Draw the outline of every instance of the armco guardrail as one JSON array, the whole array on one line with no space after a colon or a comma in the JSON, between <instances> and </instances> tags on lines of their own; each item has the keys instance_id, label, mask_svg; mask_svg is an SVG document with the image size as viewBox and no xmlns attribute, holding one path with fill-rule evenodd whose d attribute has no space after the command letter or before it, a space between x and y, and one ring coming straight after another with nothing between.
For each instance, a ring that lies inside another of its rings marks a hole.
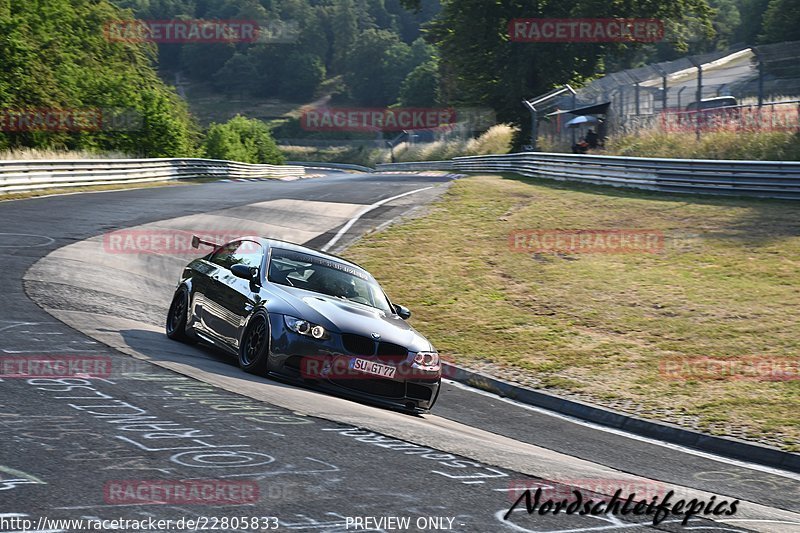
<instances>
[{"instance_id":1,"label":"armco guardrail","mask_svg":"<svg viewBox=\"0 0 800 533\"><path fill-rule=\"evenodd\" d=\"M127 183L136 183L188 179L211 178L228 178L233 179L302 176L306 173L303 167L292 166L258 165L228 161L191 158L193 159L113 159L0 161L0 193L27 191L39 189Z\"/></svg>"},{"instance_id":2,"label":"armco guardrail","mask_svg":"<svg viewBox=\"0 0 800 533\"><path fill-rule=\"evenodd\" d=\"M441 170L451 170L455 168L454 161L423 161L419 162L410 162L396 163L380 164L376 167L378 172L385 171L401 171L405 170L412 171Z\"/></svg>"},{"instance_id":3,"label":"armco guardrail","mask_svg":"<svg viewBox=\"0 0 800 533\"><path fill-rule=\"evenodd\" d=\"M327 169L347 171L348 170L370 173L374 172L374 169L365 166L350 164L319 162L317 162L286 161L286 165L302 166L306 168L327 170Z\"/></svg>"},{"instance_id":4,"label":"armco guardrail","mask_svg":"<svg viewBox=\"0 0 800 533\"><path fill-rule=\"evenodd\" d=\"M461 157L438 169L471 172L511 172L523 175L564 180L572 180L599 184L646 189L674 193L692 193L794 199L800 199L800 162L709 160L649 158L528 152L503 155ZM404 164L379 165L379 171L400 170L411 170Z\"/></svg>"}]
</instances>

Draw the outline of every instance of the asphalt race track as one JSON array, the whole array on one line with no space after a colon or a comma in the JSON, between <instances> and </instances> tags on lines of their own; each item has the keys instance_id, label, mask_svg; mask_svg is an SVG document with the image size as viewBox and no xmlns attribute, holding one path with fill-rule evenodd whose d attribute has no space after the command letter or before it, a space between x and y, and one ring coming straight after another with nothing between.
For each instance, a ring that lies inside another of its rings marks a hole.
<instances>
[{"instance_id":1,"label":"asphalt race track","mask_svg":"<svg viewBox=\"0 0 800 533\"><path fill-rule=\"evenodd\" d=\"M225 182L58 196L0 202L0 362L33 355L97 357L110 361L110 373L102 378L64 380L0 378L0 531L22 530L8 519L32 519L36 530L77 531L80 527L40 523L39 519L199 519L219 531L255 531L242 521L264 516L258 530L326 532L365 531L553 532L558 531L733 531L800 532L800 475L744 464L603 430L447 382L433 414L416 417L245 374L227 357L209 348L187 346L167 340L162 325L179 272L191 254L132 253L114 247L109 232L207 231L256 233L321 247L340 234L337 247L435 200L446 190L451 177L331 173L325 177L293 181ZM677 498L741 500L736 515L692 520L684 527L676 515L655 526L648 516L527 515L523 505L504 520L520 485L568 494L573 487L609 495L616 491L661 494L673 489ZM149 480L208 480L236 484L247 496L213 505L170 501L146 503L124 498L118 487ZM373 203L416 190L360 216L343 235L340 230ZM398 530L396 522L356 521L356 518L409 517L410 527ZM240 523L218 521L240 516Z\"/></svg>"}]
</instances>

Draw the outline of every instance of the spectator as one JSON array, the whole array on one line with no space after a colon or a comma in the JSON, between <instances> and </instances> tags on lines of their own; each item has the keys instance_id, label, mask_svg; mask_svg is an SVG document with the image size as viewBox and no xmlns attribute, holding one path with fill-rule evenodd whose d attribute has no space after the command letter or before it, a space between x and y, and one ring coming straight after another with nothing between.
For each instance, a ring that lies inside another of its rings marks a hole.
<instances>
[{"instance_id":1,"label":"spectator","mask_svg":"<svg viewBox=\"0 0 800 533\"><path fill-rule=\"evenodd\" d=\"M584 139L581 139L580 141L572 146L573 153L578 154L586 154L588 150L589 146L588 142Z\"/></svg>"},{"instance_id":2,"label":"spectator","mask_svg":"<svg viewBox=\"0 0 800 533\"><path fill-rule=\"evenodd\" d=\"M599 135L590 128L587 132L585 138L586 143L588 144L588 148L592 149L596 149L598 146Z\"/></svg>"}]
</instances>

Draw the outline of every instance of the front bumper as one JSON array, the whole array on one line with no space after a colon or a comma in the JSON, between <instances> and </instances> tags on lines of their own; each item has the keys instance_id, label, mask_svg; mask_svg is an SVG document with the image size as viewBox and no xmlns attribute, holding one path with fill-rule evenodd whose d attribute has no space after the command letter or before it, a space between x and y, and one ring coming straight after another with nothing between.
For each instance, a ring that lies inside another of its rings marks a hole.
<instances>
[{"instance_id":1,"label":"front bumper","mask_svg":"<svg viewBox=\"0 0 800 533\"><path fill-rule=\"evenodd\" d=\"M285 325L282 315L270 314L272 338L270 350L270 371L287 377L311 381L328 390L394 408L416 411L426 411L432 408L438 396L441 382L441 369L431 370L419 368L413 365L413 353L402 356L358 356L347 353L339 334L332 334L330 339L323 341L312 339L289 330ZM356 359L366 359L395 369L394 376L380 376L356 370L353 365Z\"/></svg>"}]
</instances>

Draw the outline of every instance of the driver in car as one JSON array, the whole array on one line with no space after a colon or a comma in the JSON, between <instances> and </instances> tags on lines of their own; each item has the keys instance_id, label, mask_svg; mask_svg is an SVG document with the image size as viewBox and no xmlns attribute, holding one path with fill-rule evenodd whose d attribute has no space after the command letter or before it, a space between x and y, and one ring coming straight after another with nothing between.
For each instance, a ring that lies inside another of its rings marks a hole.
<instances>
[{"instance_id":1,"label":"driver in car","mask_svg":"<svg viewBox=\"0 0 800 533\"><path fill-rule=\"evenodd\" d=\"M333 272L329 272L323 279L324 292L332 296L336 297L349 299L355 292L351 282L343 276Z\"/></svg>"}]
</instances>

